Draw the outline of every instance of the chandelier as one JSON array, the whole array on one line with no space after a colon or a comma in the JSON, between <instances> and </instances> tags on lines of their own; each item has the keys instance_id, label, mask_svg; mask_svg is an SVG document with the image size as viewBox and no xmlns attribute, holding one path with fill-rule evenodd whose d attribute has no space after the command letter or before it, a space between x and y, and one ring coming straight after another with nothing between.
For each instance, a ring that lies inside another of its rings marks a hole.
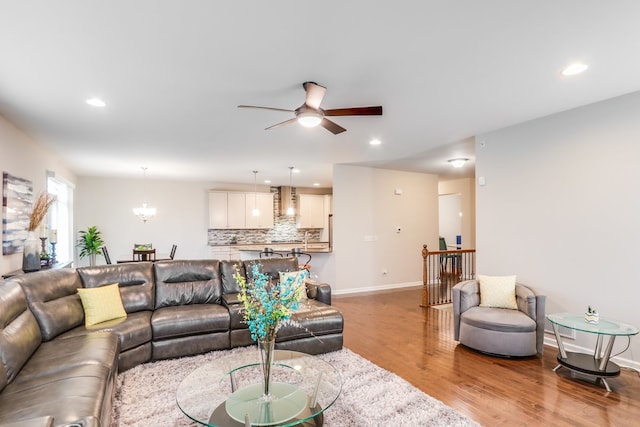
<instances>
[{"instance_id":1,"label":"chandelier","mask_svg":"<svg viewBox=\"0 0 640 427\"><path fill-rule=\"evenodd\" d=\"M144 199L145 189L146 173L147 167L140 167L143 171L143 201L142 206L137 208L133 208L134 214L146 223L147 220L155 216L156 212L156 208L149 207Z\"/></svg>"}]
</instances>

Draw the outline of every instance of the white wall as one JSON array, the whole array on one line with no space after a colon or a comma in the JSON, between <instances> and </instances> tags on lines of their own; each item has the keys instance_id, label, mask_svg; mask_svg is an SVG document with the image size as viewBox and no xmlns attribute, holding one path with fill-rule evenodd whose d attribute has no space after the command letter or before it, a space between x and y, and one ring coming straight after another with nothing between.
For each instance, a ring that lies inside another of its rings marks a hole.
<instances>
[{"instance_id":1,"label":"white wall","mask_svg":"<svg viewBox=\"0 0 640 427\"><path fill-rule=\"evenodd\" d=\"M210 258L207 242L208 212L208 189L213 188L210 184L199 182L163 181L148 179L144 180L144 196L149 206L157 209L156 216L144 223L132 213L132 208L140 206L143 200L143 180L87 177L80 177L77 184L75 233L95 224L101 232L112 260L132 258L133 243L152 243L158 255L168 256L172 244L178 244L176 258L191 259ZM88 265L88 258L78 261L78 266ZM97 260L97 264L104 264L104 259L100 255Z\"/></svg>"},{"instance_id":2,"label":"white wall","mask_svg":"<svg viewBox=\"0 0 640 427\"><path fill-rule=\"evenodd\" d=\"M32 181L33 185L34 196L45 190L47 185L47 170L55 172L56 176L63 178L71 183L75 183L76 177L59 159L55 154L35 142L27 135L1 116L0 117L0 171ZM0 250L0 272L5 273L22 268L22 252L15 254L3 256Z\"/></svg>"},{"instance_id":3,"label":"white wall","mask_svg":"<svg viewBox=\"0 0 640 427\"><path fill-rule=\"evenodd\" d=\"M640 227L638 217L640 210L640 92L628 95L477 136L476 141L476 177L485 177L486 185L477 189L477 272L485 274L517 274L518 281L532 286L537 292L547 295L547 313L564 312L582 313L591 304L604 316L640 327L639 303L640 299L640 280L635 273L640 257ZM623 353L622 358L640 360L640 337L632 337L631 352ZM591 347L594 336L579 334L575 346ZM627 342L626 338L619 338L613 353L623 349Z\"/></svg>"},{"instance_id":4,"label":"white wall","mask_svg":"<svg viewBox=\"0 0 640 427\"><path fill-rule=\"evenodd\" d=\"M444 181L440 181L438 185L440 195L453 194L460 194L461 198L462 226L462 245L464 249L474 249L476 244L476 224L475 201L475 183L474 179L464 178L466 179L460 179ZM447 244L455 244L455 240L451 241L447 240Z\"/></svg>"},{"instance_id":5,"label":"white wall","mask_svg":"<svg viewBox=\"0 0 640 427\"><path fill-rule=\"evenodd\" d=\"M437 176L433 175L342 165L335 165L334 171L333 209L334 215L334 251L336 278L334 285L336 293L340 293L387 288L406 285L422 284L422 243L437 248L438 240L438 201ZM394 189L402 189L402 195L394 195ZM396 233L396 226L401 226L401 233Z\"/></svg>"}]
</instances>

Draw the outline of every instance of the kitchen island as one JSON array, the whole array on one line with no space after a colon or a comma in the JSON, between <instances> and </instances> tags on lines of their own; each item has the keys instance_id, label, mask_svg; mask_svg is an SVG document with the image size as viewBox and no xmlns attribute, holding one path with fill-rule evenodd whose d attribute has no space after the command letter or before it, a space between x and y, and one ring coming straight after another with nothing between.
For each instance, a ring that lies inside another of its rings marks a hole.
<instances>
[{"instance_id":1,"label":"kitchen island","mask_svg":"<svg viewBox=\"0 0 640 427\"><path fill-rule=\"evenodd\" d=\"M285 256L290 256L293 249L299 249L303 253L309 254L312 258L309 262L305 256L299 256L301 263L308 262L311 267L310 272L312 278L329 283L335 278L335 273L332 267L333 261L333 251L328 242L322 242L316 241L308 242L305 250L305 244L301 241L290 241L288 242L272 242L246 243L242 242L234 244L226 243L215 244L211 242L211 258L223 260L243 260L260 258L260 253L269 247L275 253Z\"/></svg>"}]
</instances>

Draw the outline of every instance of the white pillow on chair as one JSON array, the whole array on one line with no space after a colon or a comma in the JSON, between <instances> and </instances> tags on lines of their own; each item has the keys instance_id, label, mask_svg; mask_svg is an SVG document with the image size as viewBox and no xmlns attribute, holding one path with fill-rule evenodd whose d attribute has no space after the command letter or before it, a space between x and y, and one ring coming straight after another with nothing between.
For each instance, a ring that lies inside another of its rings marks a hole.
<instances>
[{"instance_id":1,"label":"white pillow on chair","mask_svg":"<svg viewBox=\"0 0 640 427\"><path fill-rule=\"evenodd\" d=\"M480 291L480 307L487 307L513 309L517 309L516 295L515 290L516 276L492 276L478 275L477 279L479 283Z\"/></svg>"}]
</instances>

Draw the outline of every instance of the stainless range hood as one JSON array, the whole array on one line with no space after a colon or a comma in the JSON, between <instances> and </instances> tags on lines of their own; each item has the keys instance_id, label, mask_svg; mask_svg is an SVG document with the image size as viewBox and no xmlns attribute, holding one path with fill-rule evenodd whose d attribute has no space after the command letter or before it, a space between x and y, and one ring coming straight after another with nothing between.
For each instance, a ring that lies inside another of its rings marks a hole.
<instances>
[{"instance_id":1,"label":"stainless range hood","mask_svg":"<svg viewBox=\"0 0 640 427\"><path fill-rule=\"evenodd\" d=\"M292 203L292 193L293 195L293 207L297 213L297 201L295 197L295 187L285 186L280 187L280 215L285 216L288 208Z\"/></svg>"}]
</instances>

